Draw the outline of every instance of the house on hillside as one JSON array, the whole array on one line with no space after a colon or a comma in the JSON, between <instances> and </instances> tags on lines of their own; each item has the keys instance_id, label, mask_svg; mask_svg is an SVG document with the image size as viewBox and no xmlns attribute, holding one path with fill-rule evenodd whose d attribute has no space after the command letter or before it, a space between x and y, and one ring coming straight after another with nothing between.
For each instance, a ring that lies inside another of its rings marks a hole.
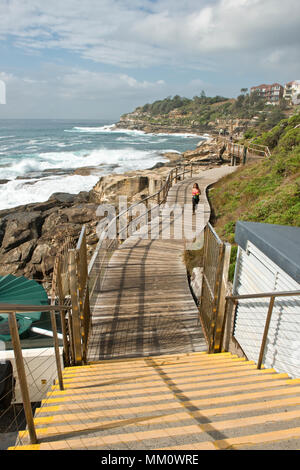
<instances>
[{"instance_id":1,"label":"house on hillside","mask_svg":"<svg viewBox=\"0 0 300 470\"><path fill-rule=\"evenodd\" d=\"M296 104L300 104L300 80L295 80L285 84L283 97L291 102L296 105Z\"/></svg>"},{"instance_id":2,"label":"house on hillside","mask_svg":"<svg viewBox=\"0 0 300 470\"><path fill-rule=\"evenodd\" d=\"M268 102L272 104L278 104L284 93L284 89L283 86L278 83L273 83L272 85L264 84L258 85L260 86L255 86L251 87L250 91L251 93L256 92Z\"/></svg>"}]
</instances>

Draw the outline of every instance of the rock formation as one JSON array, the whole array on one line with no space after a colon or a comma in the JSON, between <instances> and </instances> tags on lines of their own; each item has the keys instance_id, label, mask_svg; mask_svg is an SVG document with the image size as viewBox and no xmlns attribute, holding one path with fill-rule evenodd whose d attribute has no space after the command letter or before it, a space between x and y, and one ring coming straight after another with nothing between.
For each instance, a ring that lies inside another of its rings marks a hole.
<instances>
[{"instance_id":1,"label":"rock formation","mask_svg":"<svg viewBox=\"0 0 300 470\"><path fill-rule=\"evenodd\" d=\"M46 202L30 204L0 211L0 275L11 274L24 276L41 281L47 290L49 289L56 253L66 239L70 236L76 243L78 239L83 225L86 225L87 231L88 256L90 257L98 241L96 229L100 219L96 214L99 204L112 204L119 207L118 196L126 196L128 204L141 201L146 197L157 192L164 183L171 167L181 163L187 163L204 159L209 164L211 158L215 162L216 142L212 140L204 143L200 142L198 148L183 154L171 153L164 155L168 160L164 163L159 163L149 170L134 171L123 174L112 174L100 177L99 181L90 192L82 192L76 195L65 193L55 193Z\"/></svg>"}]
</instances>

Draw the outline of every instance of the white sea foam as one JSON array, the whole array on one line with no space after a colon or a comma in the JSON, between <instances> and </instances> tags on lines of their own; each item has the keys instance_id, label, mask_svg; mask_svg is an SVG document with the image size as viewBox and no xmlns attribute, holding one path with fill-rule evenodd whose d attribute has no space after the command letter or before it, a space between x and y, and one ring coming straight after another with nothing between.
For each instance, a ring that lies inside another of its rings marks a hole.
<instances>
[{"instance_id":1,"label":"white sea foam","mask_svg":"<svg viewBox=\"0 0 300 470\"><path fill-rule=\"evenodd\" d=\"M71 176L51 177L41 180L14 180L0 186L0 210L3 209L10 208L25 204L47 201L52 194L56 192L66 192L76 194L82 191L88 191L95 185L99 178L98 176L89 175L91 176L69 175Z\"/></svg>"},{"instance_id":2,"label":"white sea foam","mask_svg":"<svg viewBox=\"0 0 300 470\"><path fill-rule=\"evenodd\" d=\"M81 191L90 190L99 179L98 175L83 176L77 175L62 176L58 174L52 175L46 178L24 179L20 180L14 179L18 176L23 176L26 178L26 174L37 174L41 175L44 170L70 170L82 167L100 167L104 174L115 172L122 173L133 170L138 170L150 168L160 161L166 160L163 156L153 151L137 150L129 147L121 149L108 149L103 147L89 152L85 151L79 152L50 152L38 154L35 156L23 158L12 163L10 161L10 166L1 168L1 179L11 179L8 183L0 186L0 209L18 206L16 205L46 201L53 192L62 192L77 193ZM112 170L112 166L117 167Z\"/></svg>"},{"instance_id":3,"label":"white sea foam","mask_svg":"<svg viewBox=\"0 0 300 470\"><path fill-rule=\"evenodd\" d=\"M74 169L80 167L106 165L119 165L121 172L132 169L134 165L137 169L147 168L161 160L161 157L154 151L139 150L128 147L120 149L109 149L104 147L99 149L90 151L70 152L66 151L41 153L16 160L8 166L1 168L1 177L10 179L25 175L34 172L43 172L44 170L59 169Z\"/></svg>"},{"instance_id":4,"label":"white sea foam","mask_svg":"<svg viewBox=\"0 0 300 470\"><path fill-rule=\"evenodd\" d=\"M191 138L200 137L205 138L209 137L208 134L201 135L193 133L147 133L141 130L135 130L123 128L117 128L115 124L107 125L99 127L74 127L71 129L66 129L65 132L69 132L92 133L108 133L110 132L126 134L134 136L164 136L169 137Z\"/></svg>"},{"instance_id":5,"label":"white sea foam","mask_svg":"<svg viewBox=\"0 0 300 470\"><path fill-rule=\"evenodd\" d=\"M66 129L65 132L74 132L93 133L101 133L108 132L112 131L115 127L115 124L111 125L107 125L98 127L78 127L76 126L71 129Z\"/></svg>"}]
</instances>

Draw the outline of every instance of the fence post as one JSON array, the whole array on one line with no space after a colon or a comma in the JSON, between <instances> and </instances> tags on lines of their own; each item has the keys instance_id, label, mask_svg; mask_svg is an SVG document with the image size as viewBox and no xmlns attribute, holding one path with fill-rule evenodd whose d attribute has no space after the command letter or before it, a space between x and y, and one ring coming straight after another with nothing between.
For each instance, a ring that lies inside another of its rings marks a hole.
<instances>
[{"instance_id":1,"label":"fence post","mask_svg":"<svg viewBox=\"0 0 300 470\"><path fill-rule=\"evenodd\" d=\"M60 255L56 257L55 261L53 274L52 289L51 304L54 305L55 301L56 293L59 299L59 304L62 305L64 304L64 298L62 285L61 272L61 257ZM60 311L61 326L62 330L63 339L64 357L66 365L70 365L70 345L67 336L66 322L65 311ZM56 286L58 291L57 294L56 292ZM70 339L70 333L69 336Z\"/></svg>"},{"instance_id":2,"label":"fence post","mask_svg":"<svg viewBox=\"0 0 300 470\"><path fill-rule=\"evenodd\" d=\"M219 294L219 302L217 310L217 316L215 329L214 336L214 352L216 353L221 352L222 347L224 330L225 326L226 304L226 293L230 261L231 251L231 245L225 242L224 246L222 266L221 284Z\"/></svg>"},{"instance_id":3,"label":"fence post","mask_svg":"<svg viewBox=\"0 0 300 470\"><path fill-rule=\"evenodd\" d=\"M219 247L218 258L217 256L216 275L214 289L213 293L214 297L212 306L213 308L213 316L210 327L210 336L209 353L215 353L215 337L218 320L218 311L220 296L222 276L223 260L225 247L223 243Z\"/></svg>"},{"instance_id":4,"label":"fence post","mask_svg":"<svg viewBox=\"0 0 300 470\"><path fill-rule=\"evenodd\" d=\"M81 327L79 305L76 265L76 250L72 249L73 250L69 250L69 274L70 290L72 305L72 331L74 350L75 355L74 360L76 365L82 365L82 357L81 334Z\"/></svg>"},{"instance_id":5,"label":"fence post","mask_svg":"<svg viewBox=\"0 0 300 470\"><path fill-rule=\"evenodd\" d=\"M261 347L257 366L257 369L261 369L264 354L266 342L268 334L270 324L274 305L275 300L275 296L272 296L270 299L269 307L266 320Z\"/></svg>"},{"instance_id":6,"label":"fence post","mask_svg":"<svg viewBox=\"0 0 300 470\"><path fill-rule=\"evenodd\" d=\"M243 156L243 165L247 164L246 163L247 157L247 147L244 147Z\"/></svg>"},{"instance_id":7,"label":"fence post","mask_svg":"<svg viewBox=\"0 0 300 470\"><path fill-rule=\"evenodd\" d=\"M90 320L90 310L89 297L88 276L87 256L86 235L86 229L84 226L77 248L77 258L78 288L78 292L80 311L80 319L82 323L83 327L83 359L86 363L87 353L87 345L89 332Z\"/></svg>"},{"instance_id":8,"label":"fence post","mask_svg":"<svg viewBox=\"0 0 300 470\"><path fill-rule=\"evenodd\" d=\"M32 411L27 382L25 369L22 352L19 335L17 322L15 313L11 313L9 316L9 324L16 364L22 397L24 408L25 415L29 433L30 439L31 444L37 444L37 438L34 423Z\"/></svg>"},{"instance_id":9,"label":"fence post","mask_svg":"<svg viewBox=\"0 0 300 470\"><path fill-rule=\"evenodd\" d=\"M51 318L51 323L53 334L54 346L56 362L57 371L58 377L58 381L60 389L60 390L64 390L62 372L61 364L60 360L59 345L57 331L57 327L56 323L55 312L50 312Z\"/></svg>"}]
</instances>

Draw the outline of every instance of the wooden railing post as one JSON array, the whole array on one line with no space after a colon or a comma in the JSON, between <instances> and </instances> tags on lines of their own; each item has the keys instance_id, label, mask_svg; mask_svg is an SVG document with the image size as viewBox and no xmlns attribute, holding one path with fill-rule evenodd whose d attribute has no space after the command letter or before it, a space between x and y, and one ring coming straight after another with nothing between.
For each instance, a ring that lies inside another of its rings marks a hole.
<instances>
[{"instance_id":1,"label":"wooden railing post","mask_svg":"<svg viewBox=\"0 0 300 470\"><path fill-rule=\"evenodd\" d=\"M9 313L9 323L10 331L15 358L17 371L18 375L25 415L29 433L30 439L31 444L37 444L37 437L33 417L26 375L24 363L20 341L18 327L15 313Z\"/></svg>"},{"instance_id":2,"label":"wooden railing post","mask_svg":"<svg viewBox=\"0 0 300 470\"><path fill-rule=\"evenodd\" d=\"M74 351L75 357L74 356L75 365L81 365L82 363L81 325L80 318L79 300L78 295L77 274L76 269L76 250L72 249L73 250L69 250L69 274L70 290L72 305L72 331Z\"/></svg>"},{"instance_id":3,"label":"wooden railing post","mask_svg":"<svg viewBox=\"0 0 300 470\"><path fill-rule=\"evenodd\" d=\"M55 354L56 363L58 379L60 390L64 390L63 381L62 370L60 356L59 349L59 345L58 338L56 321L55 312L51 310L50 314L51 318L51 324L53 333L53 337Z\"/></svg>"},{"instance_id":4,"label":"wooden railing post","mask_svg":"<svg viewBox=\"0 0 300 470\"><path fill-rule=\"evenodd\" d=\"M219 294L219 299L217 313L217 317L214 335L214 352L216 353L221 352L222 347L225 324L226 310L226 293L228 278L229 269L231 252L231 245L225 242L224 246L222 266L221 283Z\"/></svg>"}]
</instances>

